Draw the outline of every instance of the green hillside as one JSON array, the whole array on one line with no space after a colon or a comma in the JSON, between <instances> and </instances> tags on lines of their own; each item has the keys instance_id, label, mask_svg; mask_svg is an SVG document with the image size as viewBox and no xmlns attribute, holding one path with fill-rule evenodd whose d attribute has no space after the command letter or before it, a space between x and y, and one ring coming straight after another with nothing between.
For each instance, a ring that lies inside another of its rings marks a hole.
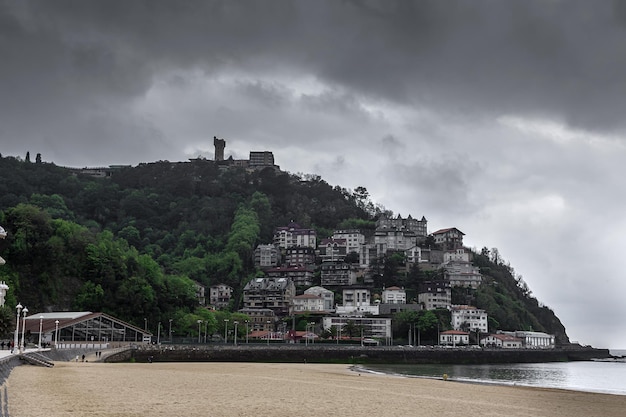
<instances>
[{"instance_id":1,"label":"green hillside","mask_svg":"<svg viewBox=\"0 0 626 417\"><path fill-rule=\"evenodd\" d=\"M232 167L225 169L212 161L173 163L163 161L115 170L110 177L97 178L41 161L31 162L12 157L0 157L0 223L8 232L7 238L0 241L0 253L8 262L0 268L0 276L10 287L7 303L0 316L5 334L13 328L13 307L19 301L33 312L57 310L100 311L115 315L140 327L147 321L154 332L157 322L174 321L176 335L193 335L197 319L209 321L212 331L218 331L223 318L237 315L241 291L247 281L263 273L254 267L252 253L258 243L271 243L274 229L295 220L304 227L315 229L319 239L329 236L335 229L354 228L372 232L377 216L388 211L370 201L366 189L359 187L353 191L330 185L318 176L291 174L270 169L254 172ZM511 268L494 260L484 251L475 255L475 264L480 267L486 283L477 291L454 291L453 301L466 301L488 311L494 328L544 331L556 334L558 343L568 342L565 329L551 310L540 305L520 279L515 278ZM226 283L235 289L235 298L229 311L212 312L198 307L193 280L208 285ZM379 285L403 285L411 295L427 274L417 269L405 272L393 265L402 259L393 256L376 261L382 266Z\"/></svg>"}]
</instances>

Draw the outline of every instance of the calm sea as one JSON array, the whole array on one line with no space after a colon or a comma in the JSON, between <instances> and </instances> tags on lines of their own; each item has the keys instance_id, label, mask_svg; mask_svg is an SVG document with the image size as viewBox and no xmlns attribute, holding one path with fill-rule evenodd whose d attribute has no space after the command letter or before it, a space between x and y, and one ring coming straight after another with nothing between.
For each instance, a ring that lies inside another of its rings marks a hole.
<instances>
[{"instance_id":1,"label":"calm sea","mask_svg":"<svg viewBox=\"0 0 626 417\"><path fill-rule=\"evenodd\" d=\"M365 368L373 372L377 372L412 377L442 378L447 373L448 379L462 382L554 388L621 395L626 395L626 361L583 361L583 362L515 364L474 365L369 365ZM615 356L626 356L626 350L611 350L611 354Z\"/></svg>"}]
</instances>

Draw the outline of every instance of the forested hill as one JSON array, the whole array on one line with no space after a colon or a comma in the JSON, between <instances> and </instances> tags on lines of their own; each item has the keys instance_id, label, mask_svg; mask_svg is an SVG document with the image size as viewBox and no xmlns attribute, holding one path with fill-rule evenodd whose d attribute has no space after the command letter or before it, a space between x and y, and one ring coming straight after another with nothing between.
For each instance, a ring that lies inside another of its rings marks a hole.
<instances>
[{"instance_id":1,"label":"forested hill","mask_svg":"<svg viewBox=\"0 0 626 417\"><path fill-rule=\"evenodd\" d=\"M175 321L178 335L193 331L197 319L203 319L216 326L232 312L224 311L213 313L197 307L193 280L208 285L225 283L234 287L236 295L231 310L239 308L239 297L244 284L253 277L263 274L253 266L253 249L260 243L271 243L274 229L294 221L305 227L315 229L319 239L330 236L335 229L360 229L366 234L374 232L376 218L386 210L370 201L367 190L359 186L354 191L330 185L318 176L289 174L268 168L254 172L201 160L182 163L163 161L115 170L109 178L96 178L48 163L0 156L0 223L8 232L7 238L0 242L0 253L8 262L0 268L0 276L10 287L6 306L14 306L18 300L32 311L68 310L101 311L115 315L142 327L146 318L151 323ZM551 310L540 305L514 275L511 268L494 261L488 252L475 255L475 263L486 277L486 285L476 291L457 292L453 297L486 309L498 328L532 329L556 334L559 342L567 342L565 329ZM391 267L384 270L386 285L404 285L409 295L425 275L416 268L405 274ZM12 307L5 307L0 318L7 332L11 327Z\"/></svg>"}]
</instances>

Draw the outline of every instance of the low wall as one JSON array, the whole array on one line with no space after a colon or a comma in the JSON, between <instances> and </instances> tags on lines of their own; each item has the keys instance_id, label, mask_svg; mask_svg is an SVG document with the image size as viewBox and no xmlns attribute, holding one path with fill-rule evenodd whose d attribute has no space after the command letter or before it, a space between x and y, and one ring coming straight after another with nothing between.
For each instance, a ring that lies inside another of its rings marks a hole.
<instances>
[{"instance_id":1,"label":"low wall","mask_svg":"<svg viewBox=\"0 0 626 417\"><path fill-rule=\"evenodd\" d=\"M133 361L144 362L152 361L175 362L298 362L374 364L378 363L417 364L472 364L507 363L555 362L585 360L610 357L608 350L588 348L574 349L494 349L448 348L433 347L429 348L403 347L374 347L323 345L245 345L236 346L210 345L206 346L174 345L138 345L133 349L106 358L107 362Z\"/></svg>"}]
</instances>

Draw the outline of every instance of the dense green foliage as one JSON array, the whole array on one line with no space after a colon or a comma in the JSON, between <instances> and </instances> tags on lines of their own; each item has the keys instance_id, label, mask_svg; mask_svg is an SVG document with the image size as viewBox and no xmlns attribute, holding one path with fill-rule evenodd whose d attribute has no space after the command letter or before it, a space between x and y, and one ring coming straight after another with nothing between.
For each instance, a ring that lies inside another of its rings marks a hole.
<instances>
[{"instance_id":1,"label":"dense green foliage","mask_svg":"<svg viewBox=\"0 0 626 417\"><path fill-rule=\"evenodd\" d=\"M316 230L319 238L327 237L337 228L362 230L366 235L373 233L376 218L384 209L371 203L366 189L360 186L353 192L327 183L317 176L289 174L268 169L253 173L237 168L222 169L211 161L176 163L162 161L121 169L108 178L95 178L41 161L39 154L35 163L11 157L0 158L0 223L10 234L0 244L0 252L7 262L0 270L0 278L10 286L6 304L13 307L18 300L32 311L82 310L107 312L143 328L145 318L156 333L156 322L167 323L171 318L176 336L198 336L197 320L204 320L210 333L223 332L224 318L236 320L242 288L252 278L263 273L254 268L252 253L258 243L271 243L274 229L293 221ZM541 306L514 277L510 268L482 253L476 255L476 262L485 276L486 285L475 291L455 291L453 302L472 303L489 311L493 328L543 330L557 334L561 341L567 339L563 327L550 309ZM410 301L415 300L418 281L439 278L439 272L404 269L404 256L396 253L375 261L375 292L384 286L399 285L405 287ZM211 312L198 308L193 280L208 285L224 283L236 289L230 311ZM433 320L401 316L396 331L404 335L409 325L417 324L427 338L432 337ZM445 319L437 312L440 329L446 328Z\"/></svg>"}]
</instances>

